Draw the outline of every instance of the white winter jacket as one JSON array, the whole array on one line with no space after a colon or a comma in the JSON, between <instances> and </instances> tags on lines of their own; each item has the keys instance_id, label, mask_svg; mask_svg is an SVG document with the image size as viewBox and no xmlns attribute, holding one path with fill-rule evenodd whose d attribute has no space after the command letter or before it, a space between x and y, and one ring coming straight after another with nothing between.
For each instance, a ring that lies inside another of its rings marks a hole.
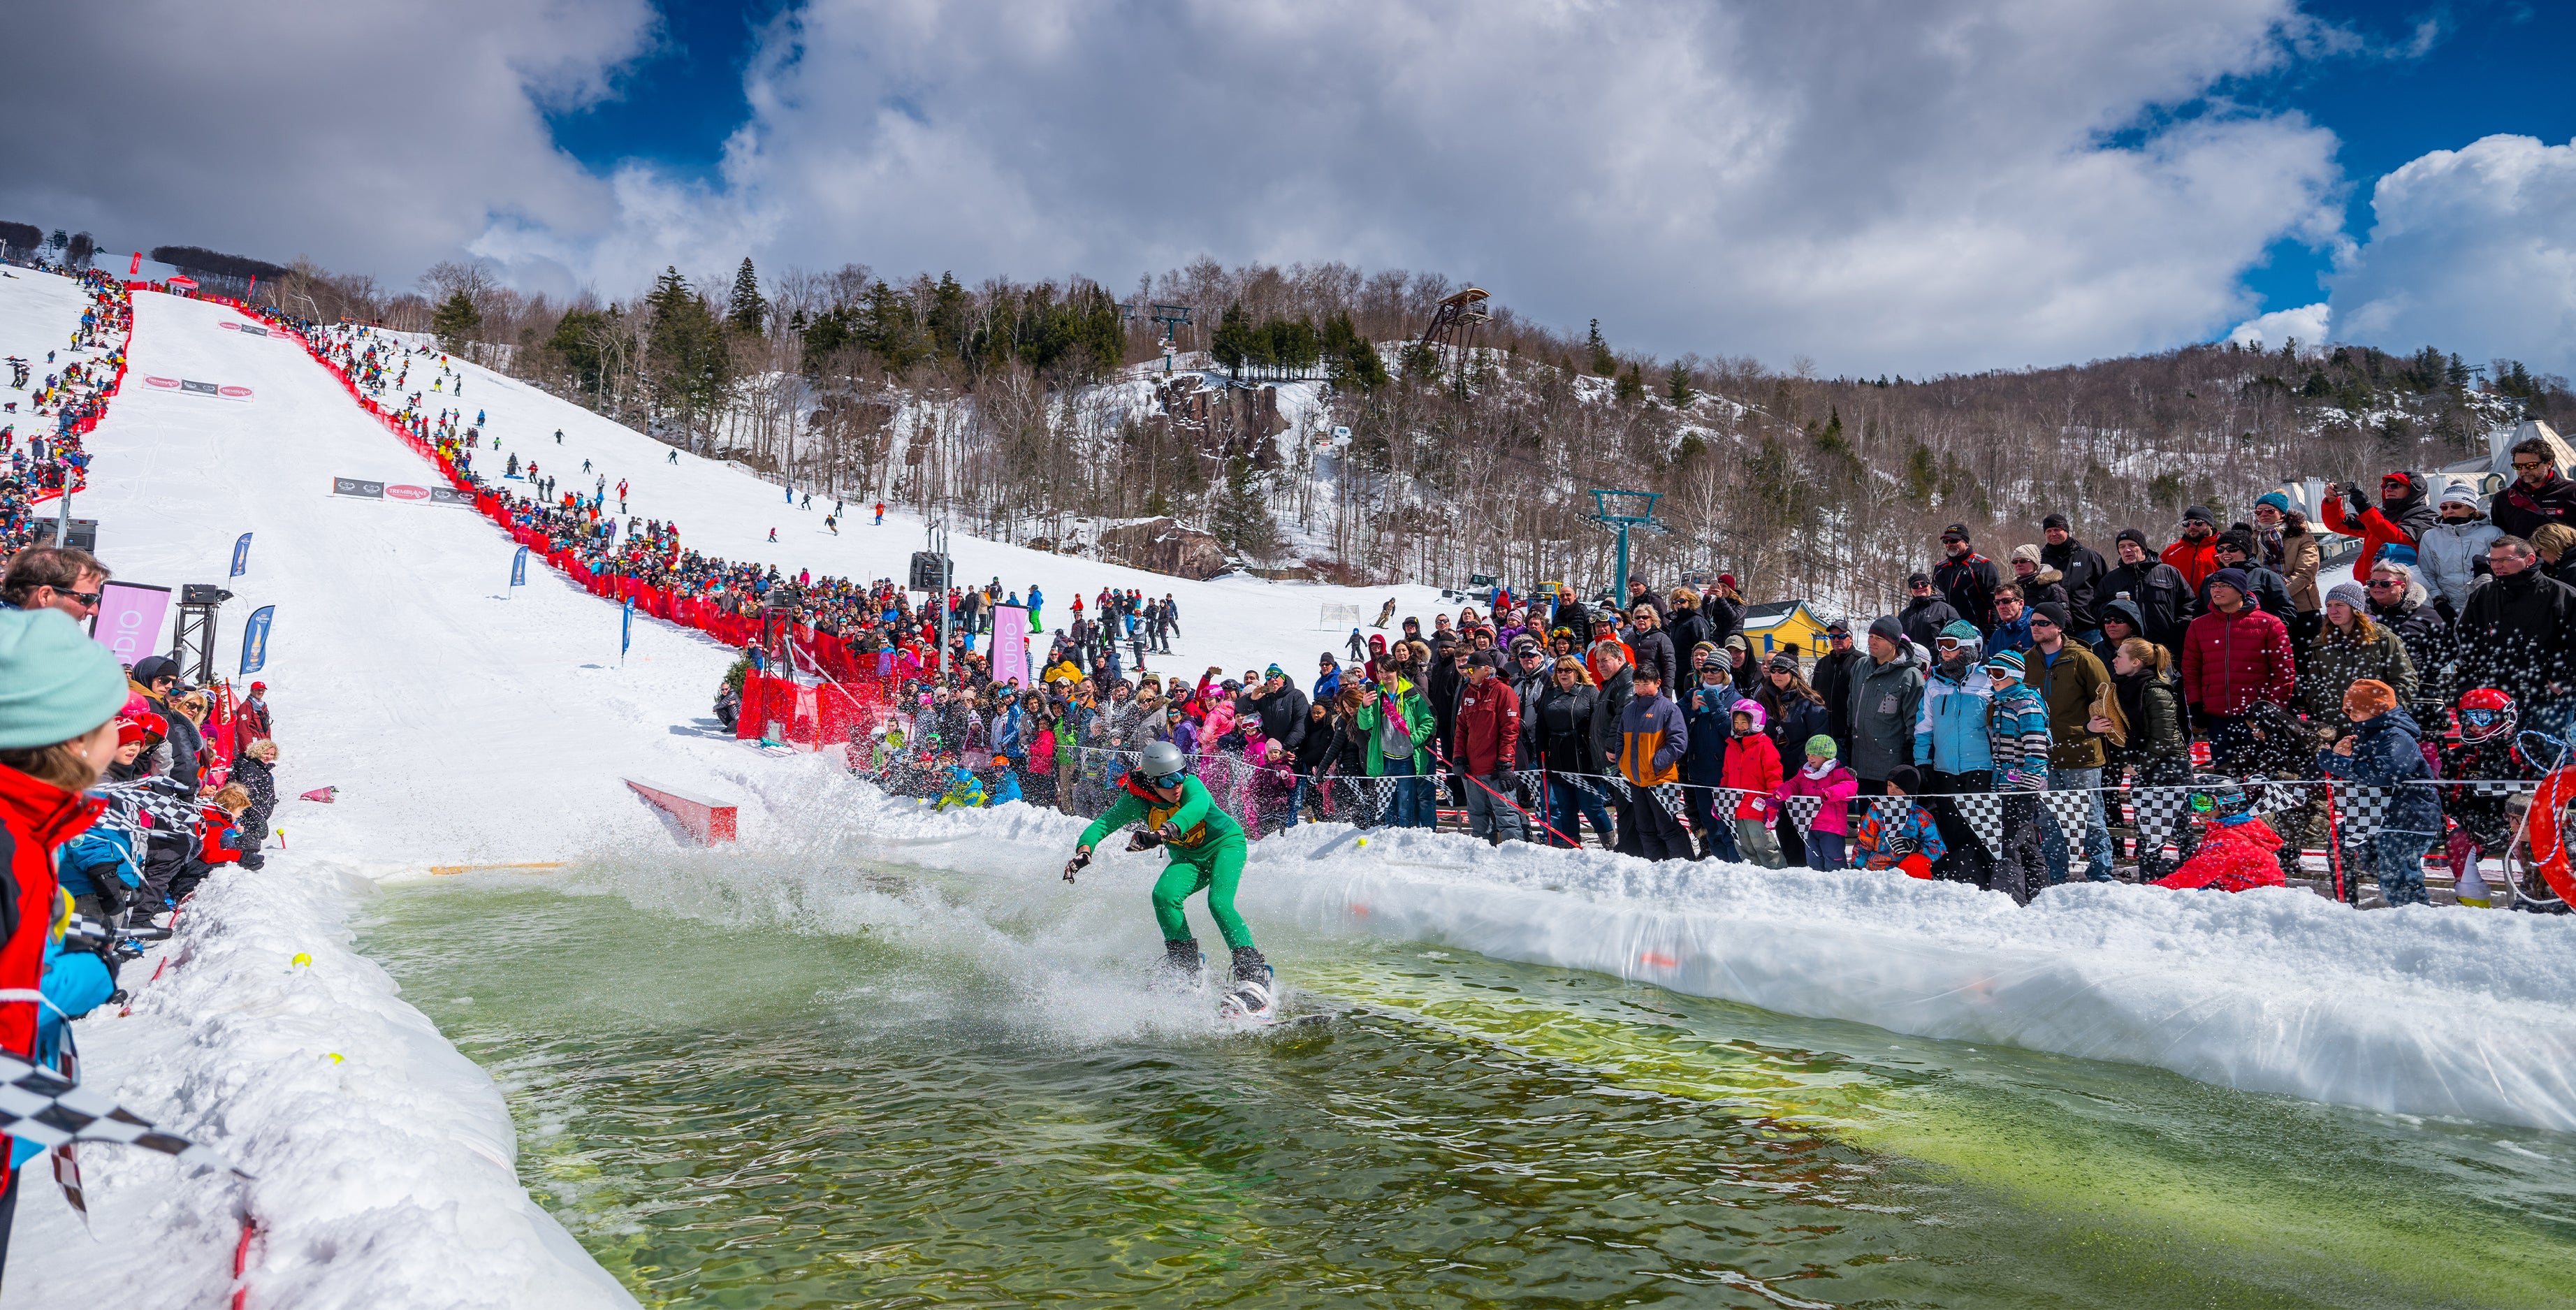
<instances>
[{"instance_id":1,"label":"white winter jacket","mask_svg":"<svg viewBox=\"0 0 2576 1310\"><path fill-rule=\"evenodd\" d=\"M2441 523L2424 531L2417 546L2418 561L2431 587L2449 600L2454 615L2464 611L2473 582L2478 581L2472 567L2486 556L2489 545L2502 534L2502 530L2482 516L2462 523Z\"/></svg>"}]
</instances>

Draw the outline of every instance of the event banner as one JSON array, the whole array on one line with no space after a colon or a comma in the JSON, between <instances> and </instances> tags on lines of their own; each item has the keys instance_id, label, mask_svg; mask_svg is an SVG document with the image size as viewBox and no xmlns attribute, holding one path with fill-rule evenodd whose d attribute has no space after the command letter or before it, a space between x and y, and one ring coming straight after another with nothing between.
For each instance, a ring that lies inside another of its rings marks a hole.
<instances>
[{"instance_id":1,"label":"event banner","mask_svg":"<svg viewBox=\"0 0 2576 1310\"><path fill-rule=\"evenodd\" d=\"M246 575L247 561L253 536L251 532L244 532L237 541L233 552L229 577L240 577Z\"/></svg>"},{"instance_id":2,"label":"event banner","mask_svg":"<svg viewBox=\"0 0 2576 1310\"><path fill-rule=\"evenodd\" d=\"M154 376L147 376L143 379L148 385L165 390L173 390L183 393L246 402L253 398L254 391L247 387L202 381Z\"/></svg>"},{"instance_id":3,"label":"event banner","mask_svg":"<svg viewBox=\"0 0 2576 1310\"><path fill-rule=\"evenodd\" d=\"M997 605L993 612L993 633L990 649L992 677L996 683L1007 683L1015 679L1021 687L1034 687L1035 681L1030 666L1028 610L1025 606Z\"/></svg>"},{"instance_id":4,"label":"event banner","mask_svg":"<svg viewBox=\"0 0 2576 1310\"><path fill-rule=\"evenodd\" d=\"M219 328L236 331L248 336L268 337L274 335L265 327L231 321L223 321L218 324Z\"/></svg>"},{"instance_id":5,"label":"event banner","mask_svg":"<svg viewBox=\"0 0 2576 1310\"><path fill-rule=\"evenodd\" d=\"M266 650L273 621L274 605L258 607L250 616L244 632L240 676L246 676L261 671L265 663Z\"/></svg>"},{"instance_id":6,"label":"event banner","mask_svg":"<svg viewBox=\"0 0 2576 1310\"><path fill-rule=\"evenodd\" d=\"M472 507L474 502L470 495L450 487L428 487L361 478L335 477L332 495L406 503Z\"/></svg>"},{"instance_id":7,"label":"event banner","mask_svg":"<svg viewBox=\"0 0 2576 1310\"><path fill-rule=\"evenodd\" d=\"M157 650L158 638L172 594L169 588L110 579L101 586L99 606L92 629L95 638L109 647L120 663L128 667Z\"/></svg>"},{"instance_id":8,"label":"event banner","mask_svg":"<svg viewBox=\"0 0 2576 1310\"><path fill-rule=\"evenodd\" d=\"M515 588L526 585L527 567L530 554L529 548L523 545L518 547L513 557L509 586Z\"/></svg>"}]
</instances>

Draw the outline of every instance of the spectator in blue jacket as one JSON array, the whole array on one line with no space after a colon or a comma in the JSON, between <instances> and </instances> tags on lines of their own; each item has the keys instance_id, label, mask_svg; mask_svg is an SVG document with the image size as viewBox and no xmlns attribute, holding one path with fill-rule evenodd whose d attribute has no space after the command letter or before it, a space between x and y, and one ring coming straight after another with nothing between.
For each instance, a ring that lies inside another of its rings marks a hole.
<instances>
[{"instance_id":1,"label":"spectator in blue jacket","mask_svg":"<svg viewBox=\"0 0 2576 1310\"><path fill-rule=\"evenodd\" d=\"M2354 730L2318 755L2318 766L2326 776L2393 789L2380 826L2365 847L2356 842L2346 847L2373 867L2384 901L2390 906L2431 904L2421 875L2424 855L2443 841L2444 826L2433 775L2421 747L2421 729L2398 703L2394 687L2373 678L2355 681L2344 696L2344 711ZM2347 877L2346 896L2357 901L2357 886ZM2357 862L2347 858L2348 870Z\"/></svg>"},{"instance_id":2,"label":"spectator in blue jacket","mask_svg":"<svg viewBox=\"0 0 2576 1310\"><path fill-rule=\"evenodd\" d=\"M1935 877L1986 886L1991 885L1992 855L1949 797L1991 792L1994 766L1989 731L1993 684L1979 660L1981 637L1974 624L1958 619L1943 627L1934 643L1934 667L1926 677L1917 713L1913 750L1915 766L1924 773L1925 806L1933 814L1949 853L1935 866Z\"/></svg>"}]
</instances>

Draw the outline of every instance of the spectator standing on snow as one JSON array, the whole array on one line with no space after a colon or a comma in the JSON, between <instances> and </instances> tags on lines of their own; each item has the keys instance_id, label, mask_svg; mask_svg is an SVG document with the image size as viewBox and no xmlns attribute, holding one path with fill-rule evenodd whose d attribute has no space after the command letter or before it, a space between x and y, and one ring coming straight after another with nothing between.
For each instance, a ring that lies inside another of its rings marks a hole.
<instances>
[{"instance_id":1,"label":"spectator standing on snow","mask_svg":"<svg viewBox=\"0 0 2576 1310\"><path fill-rule=\"evenodd\" d=\"M2296 689L2296 668L2285 624L2249 603L2246 576L2239 570L2222 569L2210 579L2211 611L2192 620L2184 638L2181 661L2186 698L2210 740L2214 768L2223 773L2233 773L2236 756L2247 746L2243 718L2257 702L2292 705Z\"/></svg>"},{"instance_id":2,"label":"spectator standing on snow","mask_svg":"<svg viewBox=\"0 0 2576 1310\"><path fill-rule=\"evenodd\" d=\"M2488 547L2505 532L2486 517L2475 489L2465 479L2452 478L2447 480L2438 502L2438 521L2425 529L2416 545L2416 565L2422 570L2427 587L2440 597L2448 616L2455 617L2465 609L2471 588L2486 572Z\"/></svg>"},{"instance_id":3,"label":"spectator standing on snow","mask_svg":"<svg viewBox=\"0 0 2576 1310\"><path fill-rule=\"evenodd\" d=\"M2214 553L2216 528L2214 511L2200 505L2190 505L2184 511L2177 540L2167 546L2161 554L2161 562L2176 569L2192 591L2197 592L2211 573L2220 567Z\"/></svg>"},{"instance_id":4,"label":"spectator standing on snow","mask_svg":"<svg viewBox=\"0 0 2576 1310\"><path fill-rule=\"evenodd\" d=\"M2366 581L2369 567L2389 544L2416 546L2424 532L2438 522L2424 474L2401 470L2384 475L2380 482L2379 505L2366 504L2361 486L2329 483L2322 517L2328 530L2362 538L2363 546L2354 558L2353 581Z\"/></svg>"},{"instance_id":5,"label":"spectator standing on snow","mask_svg":"<svg viewBox=\"0 0 2576 1310\"><path fill-rule=\"evenodd\" d=\"M1527 840L1529 836L1512 801L1521 735L1521 704L1507 681L1497 675L1501 661L1493 651L1481 651L1469 658L1453 729L1451 763L1466 776L1466 806L1469 834L1499 845L1506 840Z\"/></svg>"},{"instance_id":6,"label":"spectator standing on snow","mask_svg":"<svg viewBox=\"0 0 2576 1310\"><path fill-rule=\"evenodd\" d=\"M2097 592L2097 618L2107 618L2113 601L2126 599L2137 611L2143 624L2140 635L2177 654L2191 616L2195 588L2179 570L2148 555L2146 536L2134 527L2120 530L2115 545L2121 562L2107 574Z\"/></svg>"},{"instance_id":7,"label":"spectator standing on snow","mask_svg":"<svg viewBox=\"0 0 2576 1310\"><path fill-rule=\"evenodd\" d=\"M1963 617L1959 611L1939 595L1929 573L1917 572L1910 575L1908 580L1909 600L1895 617L1905 638L1925 651L1930 651L1943 630Z\"/></svg>"},{"instance_id":8,"label":"spectator standing on snow","mask_svg":"<svg viewBox=\"0 0 2576 1310\"><path fill-rule=\"evenodd\" d=\"M237 757L248 744L254 741L275 738L274 726L270 708L265 699L267 683L256 681L250 684L246 698L234 710L234 739Z\"/></svg>"},{"instance_id":9,"label":"spectator standing on snow","mask_svg":"<svg viewBox=\"0 0 2576 1310\"><path fill-rule=\"evenodd\" d=\"M2530 540L2544 525L2556 524L2576 527L2576 483L2567 479L2557 467L2555 454L2548 441L2536 436L2515 445L2510 455L2516 479L2495 497L2490 509L2491 520L2501 533Z\"/></svg>"},{"instance_id":10,"label":"spectator standing on snow","mask_svg":"<svg viewBox=\"0 0 2576 1310\"><path fill-rule=\"evenodd\" d=\"M1694 858L1691 844L1678 819L1653 789L1680 782L1679 763L1688 747L1688 729L1679 708L1664 696L1658 671L1641 667L1628 671L1634 692L1619 715L1618 771L1628 784L1626 796L1618 805L1620 834L1625 852L1653 861Z\"/></svg>"},{"instance_id":11,"label":"spectator standing on snow","mask_svg":"<svg viewBox=\"0 0 2576 1310\"><path fill-rule=\"evenodd\" d=\"M1981 634L1990 632L1995 625L1994 594L2002 580L1993 561L1974 551L1965 523L1954 523L1944 530L1941 539L1946 558L1932 570L1932 582L1956 612L1978 628Z\"/></svg>"},{"instance_id":12,"label":"spectator standing on snow","mask_svg":"<svg viewBox=\"0 0 2576 1310\"><path fill-rule=\"evenodd\" d=\"M2089 798L2082 842L2087 861L2086 879L2097 882L2113 881L2112 850L2101 793L2106 756L2103 738L2089 726L2095 704L2101 701L2111 678L2098 659L2068 634L2071 619L2066 606L2051 601L2038 606L2030 621L2034 645L2024 653L2025 683L2046 703L2051 744L2047 767L2049 791L2084 791ZM2071 855L2066 838L2053 823L2041 826L2041 843L2051 886L2069 880Z\"/></svg>"},{"instance_id":13,"label":"spectator standing on snow","mask_svg":"<svg viewBox=\"0 0 2576 1310\"><path fill-rule=\"evenodd\" d=\"M2069 519L2061 513L2050 513L2042 521L2044 543L2039 552L2042 568L2058 572L2077 640L2088 645L2099 637L2095 606L2100 582L2110 569L2103 556L2074 537Z\"/></svg>"}]
</instances>

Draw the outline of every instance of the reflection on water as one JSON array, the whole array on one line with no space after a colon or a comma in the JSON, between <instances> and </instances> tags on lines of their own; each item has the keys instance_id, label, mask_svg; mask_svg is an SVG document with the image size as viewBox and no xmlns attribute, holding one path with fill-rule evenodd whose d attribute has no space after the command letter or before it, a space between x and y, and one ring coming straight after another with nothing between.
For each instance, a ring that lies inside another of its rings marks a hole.
<instances>
[{"instance_id":1,"label":"reflection on water","mask_svg":"<svg viewBox=\"0 0 2576 1310\"><path fill-rule=\"evenodd\" d=\"M522 1132L521 1178L647 1305L804 1306L1092 1302L1123 1305L2254 1306L2543 1305L2576 1288L2576 1142L2521 1130L2426 1124L2222 1091L2150 1070L1901 1038L1859 1026L1805 1022L1601 978L1378 942L1264 941L1329 1022L1245 1037L1214 1032L1205 997L1158 992L1118 960L1151 958L1141 904L1089 924L1040 924L963 876L885 869L812 875L790 911L743 898L634 893L618 873L571 880L577 895L510 880L398 890L383 899L362 943L461 1047L503 1081Z\"/></svg>"}]
</instances>

